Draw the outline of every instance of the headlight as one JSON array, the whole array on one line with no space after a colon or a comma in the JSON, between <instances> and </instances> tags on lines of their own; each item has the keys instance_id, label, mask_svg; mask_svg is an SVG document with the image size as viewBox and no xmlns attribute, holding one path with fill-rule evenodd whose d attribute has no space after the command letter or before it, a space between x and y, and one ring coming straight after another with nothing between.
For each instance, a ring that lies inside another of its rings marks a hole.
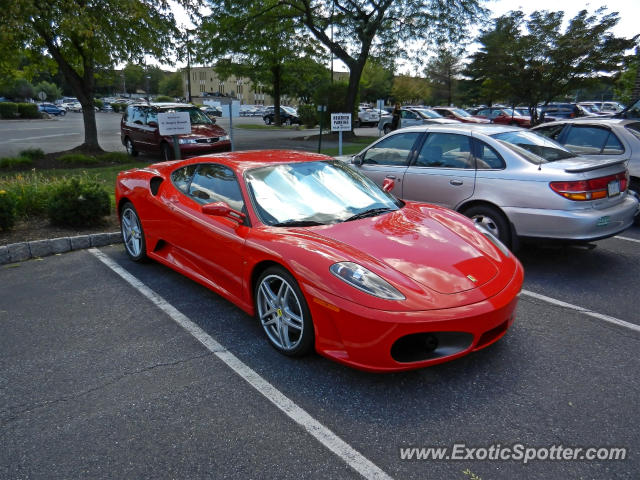
<instances>
[{"instance_id":1,"label":"headlight","mask_svg":"<svg viewBox=\"0 0 640 480\"><path fill-rule=\"evenodd\" d=\"M496 237L488 230L482 225L478 223L473 223L477 230L478 230L507 257L510 255L509 249Z\"/></svg>"},{"instance_id":2,"label":"headlight","mask_svg":"<svg viewBox=\"0 0 640 480\"><path fill-rule=\"evenodd\" d=\"M364 292L377 297L390 300L404 300L405 298L399 291L379 276L365 268L353 262L340 262L330 266L330 271L337 277L354 287Z\"/></svg>"},{"instance_id":3,"label":"headlight","mask_svg":"<svg viewBox=\"0 0 640 480\"><path fill-rule=\"evenodd\" d=\"M223 141L231 139L229 135L226 135L224 136L219 137L219 141Z\"/></svg>"},{"instance_id":4,"label":"headlight","mask_svg":"<svg viewBox=\"0 0 640 480\"><path fill-rule=\"evenodd\" d=\"M193 144L197 143L196 139L180 138L179 139L179 144Z\"/></svg>"}]
</instances>

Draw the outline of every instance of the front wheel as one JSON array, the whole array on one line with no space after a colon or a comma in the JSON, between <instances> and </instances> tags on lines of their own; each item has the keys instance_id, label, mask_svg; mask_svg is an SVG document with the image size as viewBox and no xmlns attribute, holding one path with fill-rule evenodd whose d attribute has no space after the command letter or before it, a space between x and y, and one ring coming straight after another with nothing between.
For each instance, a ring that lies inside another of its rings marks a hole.
<instances>
[{"instance_id":1,"label":"front wheel","mask_svg":"<svg viewBox=\"0 0 640 480\"><path fill-rule=\"evenodd\" d=\"M282 354L289 356L301 356L308 353L313 349L314 341L314 330L310 312L302 292L293 276L281 267L270 267L263 272L256 285L254 297L256 309L256 315L262 326L271 345Z\"/></svg>"},{"instance_id":2,"label":"front wheel","mask_svg":"<svg viewBox=\"0 0 640 480\"><path fill-rule=\"evenodd\" d=\"M125 141L125 147L127 152L130 156L135 157L138 155L138 151L135 148L130 138L127 137Z\"/></svg>"},{"instance_id":3,"label":"front wheel","mask_svg":"<svg viewBox=\"0 0 640 480\"><path fill-rule=\"evenodd\" d=\"M264 121L266 125L271 125L272 122L270 117L264 117Z\"/></svg>"},{"instance_id":4,"label":"front wheel","mask_svg":"<svg viewBox=\"0 0 640 480\"><path fill-rule=\"evenodd\" d=\"M285 119L284 124L286 126L291 126L292 124L292 120L290 118L286 118L288 119Z\"/></svg>"},{"instance_id":5,"label":"front wheel","mask_svg":"<svg viewBox=\"0 0 640 480\"><path fill-rule=\"evenodd\" d=\"M136 262L142 261L147 258L146 251L146 242L144 233L140 219L135 208L131 202L126 202L123 207L120 215L121 227L121 231L126 252L130 259Z\"/></svg>"},{"instance_id":6,"label":"front wheel","mask_svg":"<svg viewBox=\"0 0 640 480\"><path fill-rule=\"evenodd\" d=\"M506 246L510 248L512 243L511 238L511 231L508 220L501 211L494 207L487 205L476 205L464 211L464 215L470 218L477 224L482 226L496 237Z\"/></svg>"},{"instance_id":7,"label":"front wheel","mask_svg":"<svg viewBox=\"0 0 640 480\"><path fill-rule=\"evenodd\" d=\"M389 124L385 124L383 130L383 131L385 135L391 132L391 126Z\"/></svg>"}]
</instances>

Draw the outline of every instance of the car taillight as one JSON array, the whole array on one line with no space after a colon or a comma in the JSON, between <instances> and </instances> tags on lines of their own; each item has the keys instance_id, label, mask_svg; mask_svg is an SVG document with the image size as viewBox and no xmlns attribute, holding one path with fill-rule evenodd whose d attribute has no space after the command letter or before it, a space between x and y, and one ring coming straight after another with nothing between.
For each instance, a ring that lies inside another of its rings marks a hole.
<instances>
[{"instance_id":1,"label":"car taillight","mask_svg":"<svg viewBox=\"0 0 640 480\"><path fill-rule=\"evenodd\" d=\"M608 189L610 182L619 181L619 192L623 192L627 189L628 179L628 172L618 174L587 180L559 182L552 182L549 184L551 189L558 194L568 199L576 201L585 201L605 198L610 194Z\"/></svg>"}]
</instances>

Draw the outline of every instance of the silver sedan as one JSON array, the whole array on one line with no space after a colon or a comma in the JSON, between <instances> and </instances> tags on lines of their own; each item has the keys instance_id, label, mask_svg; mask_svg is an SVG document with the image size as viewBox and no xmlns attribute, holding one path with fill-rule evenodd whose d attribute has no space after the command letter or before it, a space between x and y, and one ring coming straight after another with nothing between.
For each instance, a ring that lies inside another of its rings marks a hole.
<instances>
[{"instance_id":1,"label":"silver sedan","mask_svg":"<svg viewBox=\"0 0 640 480\"><path fill-rule=\"evenodd\" d=\"M393 193L404 199L438 204L458 211L482 224L508 246L515 247L519 237L558 239L584 242L610 237L630 227L638 210L638 200L628 193L628 172L622 159L592 160L577 156L554 141L532 132L515 127L491 125L460 124L456 125L435 125L405 128L392 132L349 159L353 167L380 184L393 182Z\"/></svg>"}]
</instances>

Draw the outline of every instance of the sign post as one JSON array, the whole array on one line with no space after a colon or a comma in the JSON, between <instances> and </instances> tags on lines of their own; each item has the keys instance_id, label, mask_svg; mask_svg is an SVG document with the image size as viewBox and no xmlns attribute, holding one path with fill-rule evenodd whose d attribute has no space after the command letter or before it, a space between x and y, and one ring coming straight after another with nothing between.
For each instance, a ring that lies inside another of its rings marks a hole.
<instances>
[{"instance_id":1,"label":"sign post","mask_svg":"<svg viewBox=\"0 0 640 480\"><path fill-rule=\"evenodd\" d=\"M351 114L347 113L331 113L331 131L339 131L339 150L338 154L342 156L342 131L351 131Z\"/></svg>"},{"instance_id":2,"label":"sign post","mask_svg":"<svg viewBox=\"0 0 640 480\"><path fill-rule=\"evenodd\" d=\"M382 117L382 111L384 107L384 99L378 99L377 102L377 108L379 112L379 119L383 118ZM378 128L379 136L381 136L381 132L380 128Z\"/></svg>"},{"instance_id":3,"label":"sign post","mask_svg":"<svg viewBox=\"0 0 640 480\"><path fill-rule=\"evenodd\" d=\"M188 112L173 112L169 113L158 113L158 123L160 136L172 136L174 149L175 159L179 160L181 158L179 145L178 134L191 134L191 126L190 117Z\"/></svg>"},{"instance_id":4,"label":"sign post","mask_svg":"<svg viewBox=\"0 0 640 480\"><path fill-rule=\"evenodd\" d=\"M318 149L318 153L321 153L322 136L322 132L323 122L324 112L326 112L326 105L318 105L317 109L320 113L319 126L319 136Z\"/></svg>"}]
</instances>

